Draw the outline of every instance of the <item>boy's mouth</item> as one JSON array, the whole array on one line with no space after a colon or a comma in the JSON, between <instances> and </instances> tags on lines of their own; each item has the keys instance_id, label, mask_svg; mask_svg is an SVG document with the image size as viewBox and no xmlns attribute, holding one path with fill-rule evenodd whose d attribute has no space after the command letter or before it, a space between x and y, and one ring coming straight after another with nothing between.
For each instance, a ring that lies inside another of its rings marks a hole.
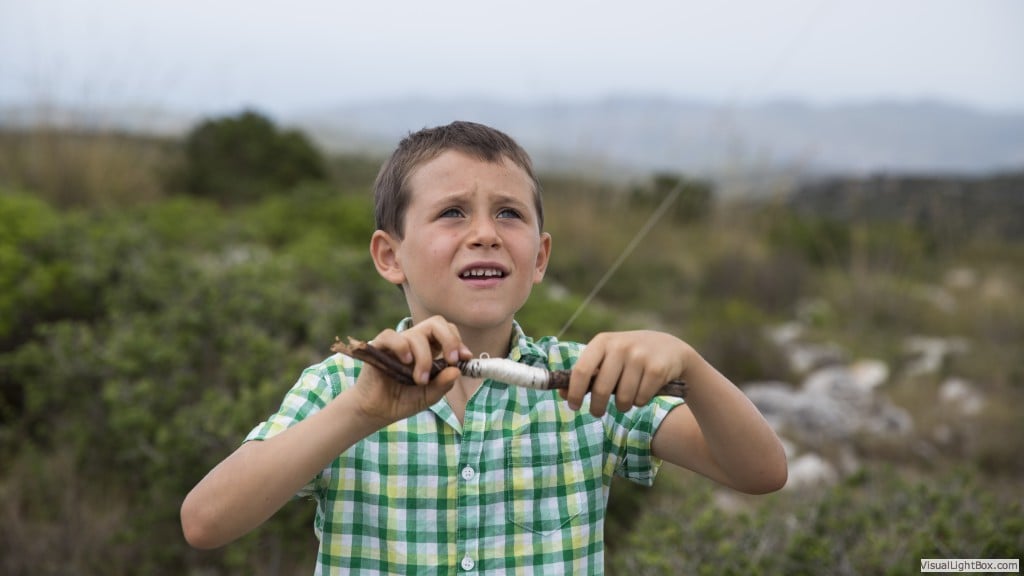
<instances>
[{"instance_id":1,"label":"boy's mouth","mask_svg":"<svg viewBox=\"0 0 1024 576\"><path fill-rule=\"evenodd\" d=\"M473 268L469 268L460 272L459 277L462 279L489 279L496 278L498 279L506 277L506 273L503 269L495 267L475 267Z\"/></svg>"}]
</instances>

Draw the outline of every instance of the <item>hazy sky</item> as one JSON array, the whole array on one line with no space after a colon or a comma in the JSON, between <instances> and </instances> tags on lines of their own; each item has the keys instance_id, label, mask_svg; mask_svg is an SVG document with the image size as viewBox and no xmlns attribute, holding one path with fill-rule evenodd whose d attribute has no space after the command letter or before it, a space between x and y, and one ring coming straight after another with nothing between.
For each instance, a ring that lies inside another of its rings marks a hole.
<instances>
[{"instance_id":1,"label":"hazy sky","mask_svg":"<svg viewBox=\"0 0 1024 576\"><path fill-rule=\"evenodd\" d=\"M196 0L0 0L0 104L80 102L93 105L120 104L210 112L250 105L278 114L378 98L479 96L513 100L601 98L611 95L657 95L735 104L783 98L826 104L890 98L947 100L993 110L1024 111L1024 1L1020 0L776 0L490 1Z\"/></svg>"}]
</instances>

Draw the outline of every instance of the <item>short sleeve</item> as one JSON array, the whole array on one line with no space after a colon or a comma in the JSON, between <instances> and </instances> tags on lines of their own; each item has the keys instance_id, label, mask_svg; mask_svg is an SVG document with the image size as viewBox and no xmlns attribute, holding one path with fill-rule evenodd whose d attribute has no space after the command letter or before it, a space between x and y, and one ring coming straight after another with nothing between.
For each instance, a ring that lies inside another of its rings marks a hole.
<instances>
[{"instance_id":1,"label":"short sleeve","mask_svg":"<svg viewBox=\"0 0 1024 576\"><path fill-rule=\"evenodd\" d=\"M681 398L666 396L657 396L645 406L632 408L623 414L615 408L614 398L609 402L606 413L602 418L606 436L605 452L607 456L604 473L609 482L613 474L642 485L651 486L662 462L652 456L651 445L654 435L670 411L685 402ZM546 359L547 367L551 370L572 369L585 347L580 343L559 341L549 336L537 341L535 345L543 351L538 355ZM581 411L587 411L590 398L589 393L585 398ZM528 350L529 343L520 345Z\"/></svg>"},{"instance_id":2,"label":"short sleeve","mask_svg":"<svg viewBox=\"0 0 1024 576\"><path fill-rule=\"evenodd\" d=\"M278 410L265 421L256 426L245 438L244 442L266 440L280 433L322 409L345 388L351 386L359 372L359 362L341 354L331 357L320 363L307 368L301 374L297 381L285 396ZM311 495L317 478L313 478L297 495L303 497Z\"/></svg>"},{"instance_id":3,"label":"short sleeve","mask_svg":"<svg viewBox=\"0 0 1024 576\"><path fill-rule=\"evenodd\" d=\"M608 412L605 416L605 422L615 475L625 478L638 484L651 486L663 461L653 456L651 446L654 435L670 411L684 403L684 399L665 396L657 396L646 406L634 408L624 413L618 412L614 407L614 400L610 403Z\"/></svg>"}]
</instances>

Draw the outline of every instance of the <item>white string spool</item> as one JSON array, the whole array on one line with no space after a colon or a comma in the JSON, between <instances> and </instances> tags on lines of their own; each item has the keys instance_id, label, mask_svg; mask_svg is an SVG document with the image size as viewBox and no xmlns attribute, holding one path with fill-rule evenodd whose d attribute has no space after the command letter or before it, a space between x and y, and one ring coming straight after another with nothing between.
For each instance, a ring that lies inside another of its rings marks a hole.
<instances>
[{"instance_id":1,"label":"white string spool","mask_svg":"<svg viewBox=\"0 0 1024 576\"><path fill-rule=\"evenodd\" d=\"M545 369L522 364L503 358L480 357L466 361L462 373L470 377L490 379L516 386L542 390L548 389L549 371Z\"/></svg>"}]
</instances>

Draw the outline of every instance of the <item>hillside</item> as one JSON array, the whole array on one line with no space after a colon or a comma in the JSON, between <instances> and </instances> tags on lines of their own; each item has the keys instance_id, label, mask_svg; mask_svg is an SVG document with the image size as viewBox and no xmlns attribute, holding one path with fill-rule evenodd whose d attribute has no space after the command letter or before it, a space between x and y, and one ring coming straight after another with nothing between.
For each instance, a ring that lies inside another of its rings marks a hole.
<instances>
[{"instance_id":1,"label":"hillside","mask_svg":"<svg viewBox=\"0 0 1024 576\"><path fill-rule=\"evenodd\" d=\"M717 185L689 175L640 176L629 183L543 172L546 221L555 245L547 275L516 318L533 334L556 334L635 238L668 190L681 182L686 192L649 231L564 335L585 342L602 331L655 327L681 336L746 392L784 439L790 460L790 483L779 493L747 498L686 470L665 468L653 489L615 482L605 530L608 574L916 574L920 558L1020 558L1024 547L1022 500L1024 424L1018 409L1024 399L1024 266L1022 237L987 233L1004 225L999 210L1020 191L1020 175L1002 176L826 179L782 190L754 190L752 202L721 197ZM310 573L315 550L310 503L293 502L256 531L220 550L192 551L182 538L178 515L183 495L275 408L303 368L325 357L335 336L371 337L406 314L400 293L376 275L365 247L373 225L369 190L379 161L362 155L328 154L306 180L251 181L274 162L237 163L238 142L190 157L186 138L48 130L0 134L0 462L0 574L20 575L273 575ZM185 187L179 175L197 163L217 175L218 186ZM963 225L947 235L944 217L951 211ZM951 208L917 218L919 205ZM261 145L246 131L241 142Z\"/></svg>"},{"instance_id":2,"label":"hillside","mask_svg":"<svg viewBox=\"0 0 1024 576\"><path fill-rule=\"evenodd\" d=\"M794 170L807 173L922 172L948 174L1014 169L1024 166L1024 114L989 114L938 102L880 102L821 108L793 102L780 102L746 106L648 98L619 98L600 101L519 104L485 101L433 101L411 100L350 105L306 113L291 119L332 149L351 149L355 146L380 146L422 126L458 119L473 119L492 124L513 133L532 150L544 166L552 169L568 165L602 171L607 177L624 168L632 171L671 170L711 175L735 170Z\"/></svg>"},{"instance_id":3,"label":"hillside","mask_svg":"<svg viewBox=\"0 0 1024 576\"><path fill-rule=\"evenodd\" d=\"M531 150L540 167L547 170L581 172L606 179L642 175L654 170L684 172L717 178L745 176L748 181L769 174L817 174L926 173L948 175L1020 170L1024 165L1024 113L986 113L946 102L884 101L826 107L790 102L739 105L638 96L589 101L548 101L529 103L488 100L437 100L415 99L358 103L296 112L276 121L302 128L329 153L351 152L384 154L394 141L413 129L458 119L478 120L501 128L513 134ZM68 109L49 105L0 108L0 128L32 129L47 126L180 137L201 119L199 114L183 111L152 109Z\"/></svg>"},{"instance_id":4,"label":"hillside","mask_svg":"<svg viewBox=\"0 0 1024 576\"><path fill-rule=\"evenodd\" d=\"M865 222L881 222L911 227L924 231L947 242L959 242L978 236L1017 241L1024 239L1024 172L971 177L955 176L881 174L863 178L831 177L814 179L799 186L788 199L788 204L799 213L812 214L842 221Z\"/></svg>"}]
</instances>

